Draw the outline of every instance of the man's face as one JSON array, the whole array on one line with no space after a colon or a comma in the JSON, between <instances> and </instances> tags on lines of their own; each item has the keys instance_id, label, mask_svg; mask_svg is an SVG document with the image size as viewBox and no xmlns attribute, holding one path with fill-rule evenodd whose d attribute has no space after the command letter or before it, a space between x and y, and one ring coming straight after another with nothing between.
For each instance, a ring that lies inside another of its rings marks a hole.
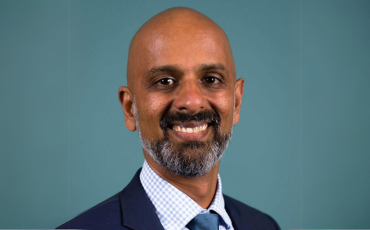
<instances>
[{"instance_id":1,"label":"man's face","mask_svg":"<svg viewBox=\"0 0 370 230\"><path fill-rule=\"evenodd\" d=\"M208 29L180 28L172 32L151 34L150 39L144 39L143 45L134 58L135 65L133 85L134 89L134 104L135 122L141 138L145 152L166 169L174 173L189 177L200 176L206 173L216 164L226 148L230 139L233 124L236 124L239 118L239 109L234 111L235 103L235 97L241 96L234 94L236 88L242 87L242 82L236 83L233 59L226 38Z\"/></svg>"}]
</instances>

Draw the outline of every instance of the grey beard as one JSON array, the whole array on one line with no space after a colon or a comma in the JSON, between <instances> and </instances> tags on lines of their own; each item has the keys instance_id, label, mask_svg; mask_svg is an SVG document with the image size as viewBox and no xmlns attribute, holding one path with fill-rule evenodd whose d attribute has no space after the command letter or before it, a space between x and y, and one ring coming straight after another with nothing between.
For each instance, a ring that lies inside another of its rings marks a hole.
<instances>
[{"instance_id":1,"label":"grey beard","mask_svg":"<svg viewBox=\"0 0 370 230\"><path fill-rule=\"evenodd\" d=\"M206 143L200 142L194 142L184 143L175 150L175 148L168 139L167 135L161 140L147 140L142 137L138 120L137 108L134 100L133 102L135 122L142 145L144 149L152 158L155 161L160 165L172 173L188 178L203 176L214 167L223 155L231 140L231 132L226 134L220 134L216 128L212 127L214 132L214 139ZM185 154L185 150L192 151L192 156Z\"/></svg>"}]
</instances>

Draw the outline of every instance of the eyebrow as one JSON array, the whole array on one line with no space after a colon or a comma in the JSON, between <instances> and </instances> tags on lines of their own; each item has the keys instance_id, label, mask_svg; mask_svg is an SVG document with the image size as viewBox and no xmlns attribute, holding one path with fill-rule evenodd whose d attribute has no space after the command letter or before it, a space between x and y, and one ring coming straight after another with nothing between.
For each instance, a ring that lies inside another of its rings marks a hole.
<instances>
[{"instance_id":1,"label":"eyebrow","mask_svg":"<svg viewBox=\"0 0 370 230\"><path fill-rule=\"evenodd\" d=\"M163 65L165 66L160 66L151 68L148 72L148 76L161 72L169 72L171 73L180 72L180 70L178 66L176 65Z\"/></svg>"},{"instance_id":2,"label":"eyebrow","mask_svg":"<svg viewBox=\"0 0 370 230\"><path fill-rule=\"evenodd\" d=\"M147 76L149 76L153 75L157 73L165 72L170 73L177 73L182 72L179 66L177 65L166 65L162 66L157 66L152 68L148 71ZM200 64L198 70L203 72L215 70L224 71L226 70L225 66L219 63L215 63L215 64Z\"/></svg>"},{"instance_id":3,"label":"eyebrow","mask_svg":"<svg viewBox=\"0 0 370 230\"><path fill-rule=\"evenodd\" d=\"M217 70L224 71L226 70L225 66L219 63L215 64L201 64L199 69L202 71L206 71Z\"/></svg>"}]
</instances>

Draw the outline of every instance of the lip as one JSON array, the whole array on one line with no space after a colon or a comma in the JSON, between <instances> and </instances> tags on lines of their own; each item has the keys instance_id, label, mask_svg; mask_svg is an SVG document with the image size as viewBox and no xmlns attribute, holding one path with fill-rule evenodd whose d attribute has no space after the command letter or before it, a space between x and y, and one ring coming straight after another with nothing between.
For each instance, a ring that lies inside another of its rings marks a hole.
<instances>
[{"instance_id":1,"label":"lip","mask_svg":"<svg viewBox=\"0 0 370 230\"><path fill-rule=\"evenodd\" d=\"M174 130L170 128L168 129L168 133L173 136L174 136L182 141L200 141L206 137L212 127L209 124L206 129L202 131L195 133L179 132ZM195 127L197 126L193 126L191 127ZM205 124L207 123L202 122Z\"/></svg>"}]
</instances>

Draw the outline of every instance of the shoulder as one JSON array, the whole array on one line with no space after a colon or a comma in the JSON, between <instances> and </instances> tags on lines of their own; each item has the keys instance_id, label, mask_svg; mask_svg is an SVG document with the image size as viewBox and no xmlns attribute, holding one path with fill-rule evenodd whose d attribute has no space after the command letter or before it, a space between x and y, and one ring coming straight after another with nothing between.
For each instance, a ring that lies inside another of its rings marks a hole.
<instances>
[{"instance_id":1,"label":"shoulder","mask_svg":"<svg viewBox=\"0 0 370 230\"><path fill-rule=\"evenodd\" d=\"M280 230L280 228L274 219L268 215L252 207L241 202L226 195L224 195L225 205L226 210L236 228L237 229L244 229L267 230Z\"/></svg>"},{"instance_id":2,"label":"shoulder","mask_svg":"<svg viewBox=\"0 0 370 230\"><path fill-rule=\"evenodd\" d=\"M119 195L117 194L100 203L84 212L80 214L76 217L60 226L56 229L72 229L70 228L76 229L80 228L89 229L111 229L117 226L121 226L121 222L120 213L121 211L120 206Z\"/></svg>"}]
</instances>

